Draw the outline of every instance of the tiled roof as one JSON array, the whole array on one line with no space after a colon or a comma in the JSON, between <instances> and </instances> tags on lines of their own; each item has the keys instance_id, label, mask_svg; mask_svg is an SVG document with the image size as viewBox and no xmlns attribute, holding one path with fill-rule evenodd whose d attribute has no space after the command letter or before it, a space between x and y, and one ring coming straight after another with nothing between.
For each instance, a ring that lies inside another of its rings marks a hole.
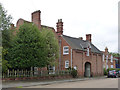
<instances>
[{"instance_id":1,"label":"tiled roof","mask_svg":"<svg viewBox=\"0 0 120 90\"><path fill-rule=\"evenodd\" d=\"M74 38L69 36L63 35L62 36L66 41L72 48L73 49L77 49L85 51L88 46L91 47L91 52L97 53L101 53L102 55L102 52L96 47L91 43L88 41L82 40L78 38Z\"/></svg>"}]
</instances>

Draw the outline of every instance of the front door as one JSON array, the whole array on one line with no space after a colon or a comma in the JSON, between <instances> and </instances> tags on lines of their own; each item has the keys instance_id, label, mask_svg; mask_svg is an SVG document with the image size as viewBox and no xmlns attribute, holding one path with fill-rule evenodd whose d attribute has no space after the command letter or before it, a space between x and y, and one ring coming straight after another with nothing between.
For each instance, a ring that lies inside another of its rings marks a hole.
<instances>
[{"instance_id":1,"label":"front door","mask_svg":"<svg viewBox=\"0 0 120 90\"><path fill-rule=\"evenodd\" d=\"M86 62L85 65L85 75L86 77L90 77L91 73L91 64L88 62Z\"/></svg>"}]
</instances>

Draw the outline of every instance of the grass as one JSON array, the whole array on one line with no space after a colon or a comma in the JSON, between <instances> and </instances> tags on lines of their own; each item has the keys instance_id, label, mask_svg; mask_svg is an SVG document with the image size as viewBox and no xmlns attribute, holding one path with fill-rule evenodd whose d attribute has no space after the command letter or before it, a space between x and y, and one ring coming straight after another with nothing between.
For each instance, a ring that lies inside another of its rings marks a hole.
<instances>
[{"instance_id":1,"label":"grass","mask_svg":"<svg viewBox=\"0 0 120 90\"><path fill-rule=\"evenodd\" d=\"M24 88L21 86L17 86L19 87L15 87L18 88Z\"/></svg>"}]
</instances>

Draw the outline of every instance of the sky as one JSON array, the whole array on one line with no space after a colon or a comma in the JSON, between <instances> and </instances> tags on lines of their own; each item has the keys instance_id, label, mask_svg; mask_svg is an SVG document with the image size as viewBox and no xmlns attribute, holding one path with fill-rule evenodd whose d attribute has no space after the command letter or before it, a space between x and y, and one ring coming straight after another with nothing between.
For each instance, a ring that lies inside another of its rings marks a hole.
<instances>
[{"instance_id":1,"label":"sky","mask_svg":"<svg viewBox=\"0 0 120 90\"><path fill-rule=\"evenodd\" d=\"M31 13L37 10L40 10L41 12L41 24L56 28L56 22L61 18L64 23L63 29L63 34L69 36L78 38L79 37L83 37L84 40L86 40L86 34L92 34L92 42L99 50L104 51L105 47L108 47L109 52L118 52L118 4L119 0L0 0L0 4L1 2L6 11L7 9L7 14L11 15L13 18L12 22L16 25L16 23L19 18L23 18L24 20L31 21Z\"/></svg>"}]
</instances>

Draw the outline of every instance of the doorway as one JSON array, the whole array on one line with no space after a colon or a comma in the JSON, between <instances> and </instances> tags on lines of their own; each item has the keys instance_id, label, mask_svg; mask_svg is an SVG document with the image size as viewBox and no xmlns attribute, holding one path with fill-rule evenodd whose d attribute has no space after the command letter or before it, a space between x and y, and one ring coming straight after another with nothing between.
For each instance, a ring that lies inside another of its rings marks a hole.
<instances>
[{"instance_id":1,"label":"doorway","mask_svg":"<svg viewBox=\"0 0 120 90\"><path fill-rule=\"evenodd\" d=\"M88 62L86 62L85 65L85 77L90 77L91 75L91 64Z\"/></svg>"}]
</instances>

